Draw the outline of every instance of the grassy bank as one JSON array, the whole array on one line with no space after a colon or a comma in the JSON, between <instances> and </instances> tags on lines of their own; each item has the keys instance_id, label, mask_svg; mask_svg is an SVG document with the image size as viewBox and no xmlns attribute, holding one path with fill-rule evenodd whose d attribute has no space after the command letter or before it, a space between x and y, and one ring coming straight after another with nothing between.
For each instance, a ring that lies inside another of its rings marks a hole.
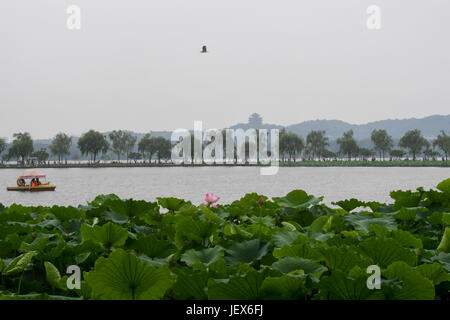
<instances>
[{"instance_id":1,"label":"grassy bank","mask_svg":"<svg viewBox=\"0 0 450 320\"><path fill-rule=\"evenodd\" d=\"M450 167L450 161L416 161L408 160L386 161L358 161L309 161L287 162L280 162L279 167ZM26 166L11 164L0 164L0 169L9 168L19 168L23 169L30 168L122 168L145 167L197 167L201 166L210 167L228 167L233 166L258 167L264 165L258 164L217 164L175 165L171 163L120 163L115 163L99 163L95 164L83 163L56 164L50 163L31 166L31 165Z\"/></svg>"}]
</instances>

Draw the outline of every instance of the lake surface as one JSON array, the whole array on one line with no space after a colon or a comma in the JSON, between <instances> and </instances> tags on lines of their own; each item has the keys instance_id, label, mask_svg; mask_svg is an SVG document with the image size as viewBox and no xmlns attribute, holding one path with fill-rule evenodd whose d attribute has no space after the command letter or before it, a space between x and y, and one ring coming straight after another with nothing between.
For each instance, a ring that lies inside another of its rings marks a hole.
<instances>
[{"instance_id":1,"label":"lake surface","mask_svg":"<svg viewBox=\"0 0 450 320\"><path fill-rule=\"evenodd\" d=\"M123 198L132 198L142 200L153 201L158 197L174 197L183 198L197 204L202 203L205 193L214 193L221 197L220 203L229 203L242 197L245 193L256 192L270 197L283 196L295 189L302 189L311 194L318 196L325 196L324 201L329 204L333 201L337 201L354 197L366 201L392 202L388 194L394 190L414 190L421 185L427 189L435 187L440 181L450 177L450 168L417 168L317 167L280 167L278 174L273 176L261 176L258 167L198 167L194 168L178 167L156 168L93 168L45 169L48 180L57 187L55 192L7 192L6 186L16 186L16 180L23 170L13 169L0 169L0 202L8 206L14 203L37 206L67 205L78 206L94 199L97 195L114 193Z\"/></svg>"}]
</instances>

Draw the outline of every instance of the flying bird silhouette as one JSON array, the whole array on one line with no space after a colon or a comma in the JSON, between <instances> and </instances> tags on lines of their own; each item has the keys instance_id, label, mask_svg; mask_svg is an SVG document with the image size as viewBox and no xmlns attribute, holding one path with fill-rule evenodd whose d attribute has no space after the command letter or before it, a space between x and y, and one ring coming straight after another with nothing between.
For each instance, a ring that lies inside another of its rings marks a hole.
<instances>
[{"instance_id":1,"label":"flying bird silhouette","mask_svg":"<svg viewBox=\"0 0 450 320\"><path fill-rule=\"evenodd\" d=\"M207 47L208 46L204 45L203 44L201 53L208 53L207 48Z\"/></svg>"}]
</instances>

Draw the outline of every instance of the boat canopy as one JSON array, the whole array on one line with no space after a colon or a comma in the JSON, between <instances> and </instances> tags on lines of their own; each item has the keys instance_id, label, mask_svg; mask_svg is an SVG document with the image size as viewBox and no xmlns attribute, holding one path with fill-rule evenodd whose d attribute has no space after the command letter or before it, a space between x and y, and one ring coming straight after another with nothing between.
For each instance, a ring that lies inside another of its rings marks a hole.
<instances>
[{"instance_id":1,"label":"boat canopy","mask_svg":"<svg viewBox=\"0 0 450 320\"><path fill-rule=\"evenodd\" d=\"M24 179L42 178L45 178L46 176L41 170L37 169L26 169L19 178Z\"/></svg>"}]
</instances>

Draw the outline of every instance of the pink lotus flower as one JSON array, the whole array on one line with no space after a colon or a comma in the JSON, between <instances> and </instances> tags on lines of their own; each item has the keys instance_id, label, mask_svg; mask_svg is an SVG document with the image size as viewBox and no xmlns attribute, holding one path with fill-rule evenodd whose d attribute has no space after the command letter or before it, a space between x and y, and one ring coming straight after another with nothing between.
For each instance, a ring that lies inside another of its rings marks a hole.
<instances>
[{"instance_id":1,"label":"pink lotus flower","mask_svg":"<svg viewBox=\"0 0 450 320\"><path fill-rule=\"evenodd\" d=\"M204 204L208 206L217 202L217 201L221 198L217 196L212 193L208 194L205 195L205 202Z\"/></svg>"}]
</instances>

